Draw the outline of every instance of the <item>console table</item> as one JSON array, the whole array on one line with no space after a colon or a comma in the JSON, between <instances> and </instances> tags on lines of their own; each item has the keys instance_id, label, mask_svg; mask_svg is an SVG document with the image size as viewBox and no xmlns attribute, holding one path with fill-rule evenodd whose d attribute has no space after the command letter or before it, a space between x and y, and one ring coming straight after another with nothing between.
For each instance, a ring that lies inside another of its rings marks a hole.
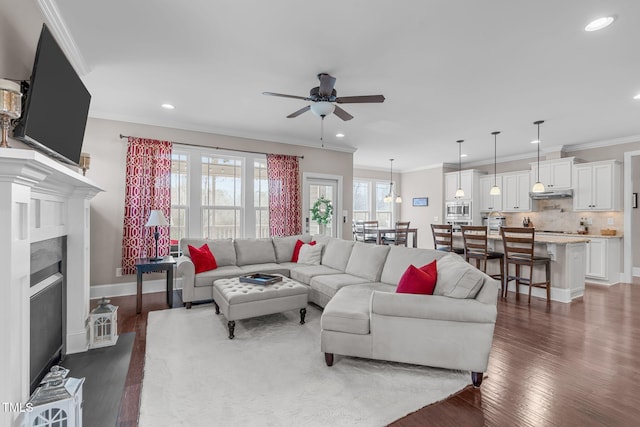
<instances>
[{"instance_id":1,"label":"console table","mask_svg":"<svg viewBox=\"0 0 640 427\"><path fill-rule=\"evenodd\" d=\"M166 283L167 303L170 309L173 304L173 269L176 264L176 260L171 256L167 256L157 261L155 261L149 258L141 258L137 259L135 264L137 272L137 297L136 310L137 314L141 313L142 299L142 278L143 273L166 271Z\"/></svg>"}]
</instances>

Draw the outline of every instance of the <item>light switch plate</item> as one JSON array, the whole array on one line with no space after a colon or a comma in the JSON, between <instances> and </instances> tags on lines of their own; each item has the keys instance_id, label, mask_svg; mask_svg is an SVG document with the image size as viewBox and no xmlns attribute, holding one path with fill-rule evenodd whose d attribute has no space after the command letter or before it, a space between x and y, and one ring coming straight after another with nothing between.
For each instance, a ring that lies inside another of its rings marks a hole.
<instances>
[{"instance_id":1,"label":"light switch plate","mask_svg":"<svg viewBox=\"0 0 640 427\"><path fill-rule=\"evenodd\" d=\"M610 225L614 225L614 218L610 217L608 217L607 220L607 224Z\"/></svg>"}]
</instances>

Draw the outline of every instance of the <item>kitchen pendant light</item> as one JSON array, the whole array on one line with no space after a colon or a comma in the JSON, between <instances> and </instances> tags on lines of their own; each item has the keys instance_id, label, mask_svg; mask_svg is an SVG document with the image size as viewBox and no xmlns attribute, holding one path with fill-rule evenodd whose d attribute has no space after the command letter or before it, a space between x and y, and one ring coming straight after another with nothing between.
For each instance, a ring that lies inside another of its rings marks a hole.
<instances>
[{"instance_id":1,"label":"kitchen pendant light","mask_svg":"<svg viewBox=\"0 0 640 427\"><path fill-rule=\"evenodd\" d=\"M458 184L458 188L455 193L455 198L460 199L458 198L463 198L465 195L463 188L462 190L461 181L461 146L464 141L465 140L459 140L455 142L457 142L459 146L459 157Z\"/></svg>"},{"instance_id":2,"label":"kitchen pendant light","mask_svg":"<svg viewBox=\"0 0 640 427\"><path fill-rule=\"evenodd\" d=\"M491 187L489 195L493 196L497 196L501 195L501 191L499 186L497 184L497 135L500 134L500 131L495 131L491 133L494 135L494 186Z\"/></svg>"},{"instance_id":3,"label":"kitchen pendant light","mask_svg":"<svg viewBox=\"0 0 640 427\"><path fill-rule=\"evenodd\" d=\"M402 198L398 195L395 194L393 190L393 171L392 167L394 159L389 159L390 161L390 172L389 193L382 199L386 203L390 203L395 200L395 203L400 203L402 202Z\"/></svg>"},{"instance_id":4,"label":"kitchen pendant light","mask_svg":"<svg viewBox=\"0 0 640 427\"><path fill-rule=\"evenodd\" d=\"M537 139L538 143L537 144L537 181L533 186L531 191L534 193L541 193L545 191L545 188L543 184L540 180L540 146L541 142L540 137L540 124L544 123L544 120L539 120L532 123L537 126L537 133L538 135Z\"/></svg>"}]
</instances>

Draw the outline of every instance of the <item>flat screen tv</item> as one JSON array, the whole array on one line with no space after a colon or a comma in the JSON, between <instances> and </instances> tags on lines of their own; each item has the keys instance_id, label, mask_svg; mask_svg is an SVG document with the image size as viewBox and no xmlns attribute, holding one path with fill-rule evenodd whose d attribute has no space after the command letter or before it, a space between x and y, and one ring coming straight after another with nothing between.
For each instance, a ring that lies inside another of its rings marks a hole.
<instances>
[{"instance_id":1,"label":"flat screen tv","mask_svg":"<svg viewBox=\"0 0 640 427\"><path fill-rule=\"evenodd\" d=\"M79 163L91 96L46 25L43 25L36 52L32 74L29 82L23 82L24 103L23 113L14 130L14 137L39 150L63 162L75 165Z\"/></svg>"}]
</instances>

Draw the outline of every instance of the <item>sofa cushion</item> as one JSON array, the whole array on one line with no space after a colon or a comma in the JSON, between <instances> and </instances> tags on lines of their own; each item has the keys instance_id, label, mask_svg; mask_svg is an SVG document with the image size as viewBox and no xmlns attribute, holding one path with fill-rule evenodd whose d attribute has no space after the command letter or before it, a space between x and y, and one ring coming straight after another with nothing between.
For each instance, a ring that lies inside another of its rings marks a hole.
<instances>
[{"instance_id":1,"label":"sofa cushion","mask_svg":"<svg viewBox=\"0 0 640 427\"><path fill-rule=\"evenodd\" d=\"M339 274L343 272L324 265L314 266L310 266L302 264L296 264L296 266L290 268L290 277L295 280L296 280L305 284L309 284L312 278L319 275Z\"/></svg>"},{"instance_id":2,"label":"sofa cushion","mask_svg":"<svg viewBox=\"0 0 640 427\"><path fill-rule=\"evenodd\" d=\"M234 241L237 260L237 265L240 266L252 264L269 263L276 263L276 257L272 239L268 238L262 238L260 239L237 239Z\"/></svg>"},{"instance_id":3,"label":"sofa cushion","mask_svg":"<svg viewBox=\"0 0 640 427\"><path fill-rule=\"evenodd\" d=\"M318 242L314 241L313 241L306 243L301 240L298 240L295 245L294 248L290 261L293 262L299 262L300 249L305 245L310 246L314 246ZM320 249L319 254L321 255L322 250L321 246Z\"/></svg>"},{"instance_id":4,"label":"sofa cushion","mask_svg":"<svg viewBox=\"0 0 640 427\"><path fill-rule=\"evenodd\" d=\"M322 264L327 266L344 272L350 257L353 246L355 242L351 241L333 238L328 242L323 255Z\"/></svg>"},{"instance_id":5,"label":"sofa cushion","mask_svg":"<svg viewBox=\"0 0 640 427\"><path fill-rule=\"evenodd\" d=\"M455 254L449 254L437 262L437 272L438 278L435 290L433 295L441 295L456 298L475 298L481 287L484 281L484 277L483 273L465 262L463 258Z\"/></svg>"},{"instance_id":6,"label":"sofa cushion","mask_svg":"<svg viewBox=\"0 0 640 427\"><path fill-rule=\"evenodd\" d=\"M431 249L424 249L410 248L399 246L391 246L384 265L380 279L381 282L396 285L399 283L400 279L408 267L412 264L416 266L422 266L431 262L436 259L440 259L448 255L442 251L438 251Z\"/></svg>"},{"instance_id":7,"label":"sofa cushion","mask_svg":"<svg viewBox=\"0 0 640 427\"><path fill-rule=\"evenodd\" d=\"M196 274L206 271L212 270L217 268L217 264L215 258L211 252L207 244L204 244L199 248L189 245L188 247L195 270Z\"/></svg>"},{"instance_id":8,"label":"sofa cushion","mask_svg":"<svg viewBox=\"0 0 640 427\"><path fill-rule=\"evenodd\" d=\"M320 265L323 245L315 245L315 242L310 242L309 244L305 244L301 245L299 252L298 263L302 264L311 265Z\"/></svg>"},{"instance_id":9,"label":"sofa cushion","mask_svg":"<svg viewBox=\"0 0 640 427\"><path fill-rule=\"evenodd\" d=\"M215 280L223 278L228 278L237 277L241 275L246 274L242 269L236 266L225 266L219 267L217 269L204 272L195 275L194 282L194 287L205 287L207 286L212 287Z\"/></svg>"},{"instance_id":10,"label":"sofa cushion","mask_svg":"<svg viewBox=\"0 0 640 427\"><path fill-rule=\"evenodd\" d=\"M190 256L188 245L191 245L195 247L199 247L203 244L207 244L209 248L216 260L218 267L236 265L236 252L233 240L231 239L212 239L214 240L207 239L185 238L180 240L180 247L185 255Z\"/></svg>"},{"instance_id":11,"label":"sofa cushion","mask_svg":"<svg viewBox=\"0 0 640 427\"><path fill-rule=\"evenodd\" d=\"M362 277L370 281L379 281L384 264L389 251L389 246L374 245L360 242L356 242L353 246L352 252L346 267L345 272L356 276Z\"/></svg>"},{"instance_id":12,"label":"sofa cushion","mask_svg":"<svg viewBox=\"0 0 640 427\"><path fill-rule=\"evenodd\" d=\"M289 268L276 263L262 263L260 264L252 264L244 265L239 267L243 272L243 274L263 273L270 274L280 274L284 276L289 277Z\"/></svg>"},{"instance_id":13,"label":"sofa cushion","mask_svg":"<svg viewBox=\"0 0 640 427\"><path fill-rule=\"evenodd\" d=\"M321 319L321 329L354 334L365 335L370 333L370 299L375 287L367 285L355 285L342 288L336 294L327 304L323 311Z\"/></svg>"},{"instance_id":14,"label":"sofa cushion","mask_svg":"<svg viewBox=\"0 0 640 427\"><path fill-rule=\"evenodd\" d=\"M346 286L357 284L368 283L367 280L360 277L344 273L339 274L321 275L312 277L310 283L311 288L316 290L330 297L334 296L338 290Z\"/></svg>"},{"instance_id":15,"label":"sofa cushion","mask_svg":"<svg viewBox=\"0 0 640 427\"><path fill-rule=\"evenodd\" d=\"M398 284L396 291L398 293L423 294L428 295L433 295L434 290L437 279L437 272L436 261L435 261L420 268L410 265L401 278Z\"/></svg>"},{"instance_id":16,"label":"sofa cushion","mask_svg":"<svg viewBox=\"0 0 640 427\"><path fill-rule=\"evenodd\" d=\"M304 235L300 235L281 237L273 237L272 240L276 256L276 262L280 263L287 262L291 261L292 257L293 250L297 240L301 240L302 242L307 243L311 241L311 235L307 234L302 234Z\"/></svg>"}]
</instances>

